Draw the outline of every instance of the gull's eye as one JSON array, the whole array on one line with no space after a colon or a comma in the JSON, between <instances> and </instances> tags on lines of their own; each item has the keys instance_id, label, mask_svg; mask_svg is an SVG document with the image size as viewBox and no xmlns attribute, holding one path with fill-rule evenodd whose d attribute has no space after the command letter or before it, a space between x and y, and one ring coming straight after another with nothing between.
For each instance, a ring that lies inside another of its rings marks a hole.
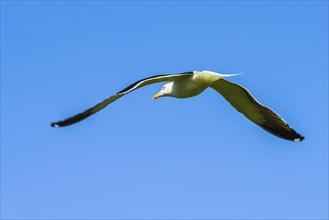
<instances>
[{"instance_id":1,"label":"gull's eye","mask_svg":"<svg viewBox=\"0 0 329 220\"><path fill-rule=\"evenodd\" d=\"M166 88L163 86L162 89L163 90Z\"/></svg>"}]
</instances>

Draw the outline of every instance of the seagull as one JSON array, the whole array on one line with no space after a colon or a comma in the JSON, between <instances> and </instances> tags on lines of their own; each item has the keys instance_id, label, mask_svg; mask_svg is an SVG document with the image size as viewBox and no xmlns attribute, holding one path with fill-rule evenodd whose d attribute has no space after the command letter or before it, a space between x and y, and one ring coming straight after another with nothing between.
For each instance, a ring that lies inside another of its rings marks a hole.
<instances>
[{"instance_id":1,"label":"seagull","mask_svg":"<svg viewBox=\"0 0 329 220\"><path fill-rule=\"evenodd\" d=\"M152 99L154 100L158 98L168 96L176 98L187 98L195 96L203 92L207 88L209 87L215 90L219 93L238 111L250 120L265 130L274 135L287 140L298 142L302 141L305 138L291 128L279 115L272 110L258 102L248 90L237 84L228 81L223 78L239 75L241 74L222 74L210 71L191 71L177 74L172 74L158 75L142 79L132 84L90 108L78 114L61 121L51 123L51 127L62 127L74 124L92 115L101 110L111 103L125 95L135 90L151 84L162 82L169 82L163 86L159 93L155 94Z\"/></svg>"}]
</instances>

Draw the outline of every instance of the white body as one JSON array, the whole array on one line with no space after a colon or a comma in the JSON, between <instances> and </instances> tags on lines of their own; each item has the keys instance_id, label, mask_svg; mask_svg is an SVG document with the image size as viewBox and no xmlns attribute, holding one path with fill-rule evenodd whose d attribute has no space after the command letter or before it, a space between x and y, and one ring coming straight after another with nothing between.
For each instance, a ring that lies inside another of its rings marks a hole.
<instances>
[{"instance_id":1,"label":"white body","mask_svg":"<svg viewBox=\"0 0 329 220\"><path fill-rule=\"evenodd\" d=\"M169 96L177 98L187 98L195 96L200 94L201 93L213 83L218 80L225 77L230 76L236 75L237 74L226 75L213 72L209 71L193 71L193 77L184 79L179 79L167 84L165 84L162 88L162 90L165 90L162 95L163 96ZM183 90L180 88L184 88Z\"/></svg>"}]
</instances>

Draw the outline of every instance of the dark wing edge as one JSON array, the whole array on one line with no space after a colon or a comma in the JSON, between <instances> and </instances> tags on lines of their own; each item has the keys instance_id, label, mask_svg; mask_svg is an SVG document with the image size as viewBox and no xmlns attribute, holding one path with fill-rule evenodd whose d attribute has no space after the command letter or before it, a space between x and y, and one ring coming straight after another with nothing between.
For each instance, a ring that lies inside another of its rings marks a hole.
<instances>
[{"instance_id":1,"label":"dark wing edge","mask_svg":"<svg viewBox=\"0 0 329 220\"><path fill-rule=\"evenodd\" d=\"M159 82L170 81L171 81L173 76L174 78L184 76L189 76L193 75L193 72L183 72L185 73L174 74L170 74L158 75L150 77L145 78L138 81L130 85L118 92L116 93L119 94L125 94L130 92L138 88L140 88L147 85ZM148 83L149 82L151 83Z\"/></svg>"},{"instance_id":2,"label":"dark wing edge","mask_svg":"<svg viewBox=\"0 0 329 220\"><path fill-rule=\"evenodd\" d=\"M51 123L50 126L53 127L62 127L71 125L81 121L85 119L99 111L104 108L109 104L124 95L116 94L114 95L109 97L101 102L90 108L78 114L68 118L61 121Z\"/></svg>"},{"instance_id":3,"label":"dark wing edge","mask_svg":"<svg viewBox=\"0 0 329 220\"><path fill-rule=\"evenodd\" d=\"M123 96L137 89L145 86L151 84L159 82L171 81L178 77L184 77L193 75L193 72L184 72L186 73L174 74L158 75L142 79L130 85L124 89L113 95L107 98L101 102L90 108L78 114L68 118L61 121L51 123L50 126L53 127L62 127L71 125L81 121L87 118L106 107L106 106Z\"/></svg>"},{"instance_id":4,"label":"dark wing edge","mask_svg":"<svg viewBox=\"0 0 329 220\"><path fill-rule=\"evenodd\" d=\"M259 103L252 95L248 90L237 84L228 81L223 79L220 79L211 85L211 87L221 94L232 106L249 119L262 128L272 134L281 138L297 142L304 140L304 137L298 133L293 129L276 113L272 110L265 106Z\"/></svg>"}]
</instances>

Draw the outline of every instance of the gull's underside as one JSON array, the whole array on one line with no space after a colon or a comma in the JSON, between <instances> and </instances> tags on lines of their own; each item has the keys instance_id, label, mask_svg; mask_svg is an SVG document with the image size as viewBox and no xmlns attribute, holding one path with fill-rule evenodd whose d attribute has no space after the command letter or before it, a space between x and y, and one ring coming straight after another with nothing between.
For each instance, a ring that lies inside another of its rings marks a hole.
<instances>
[{"instance_id":1,"label":"gull's underside","mask_svg":"<svg viewBox=\"0 0 329 220\"><path fill-rule=\"evenodd\" d=\"M184 94L184 97L190 97L200 94L206 87L211 87L219 93L236 109L250 120L272 134L284 139L295 141L301 141L305 138L299 134L288 125L280 116L270 109L260 103L252 96L250 92L241 86L223 79L224 77L233 76L233 74L231 75L220 74L208 71L195 71L178 74L158 75L140 80L134 83L117 93L107 98L101 102L83 112L61 121L51 123L51 127L61 127L71 125L80 121L90 116L104 108L111 103L125 95L137 89L154 83L163 82L172 82L165 85L160 92L154 97L165 96L170 96L180 98L180 94Z\"/></svg>"}]
</instances>

